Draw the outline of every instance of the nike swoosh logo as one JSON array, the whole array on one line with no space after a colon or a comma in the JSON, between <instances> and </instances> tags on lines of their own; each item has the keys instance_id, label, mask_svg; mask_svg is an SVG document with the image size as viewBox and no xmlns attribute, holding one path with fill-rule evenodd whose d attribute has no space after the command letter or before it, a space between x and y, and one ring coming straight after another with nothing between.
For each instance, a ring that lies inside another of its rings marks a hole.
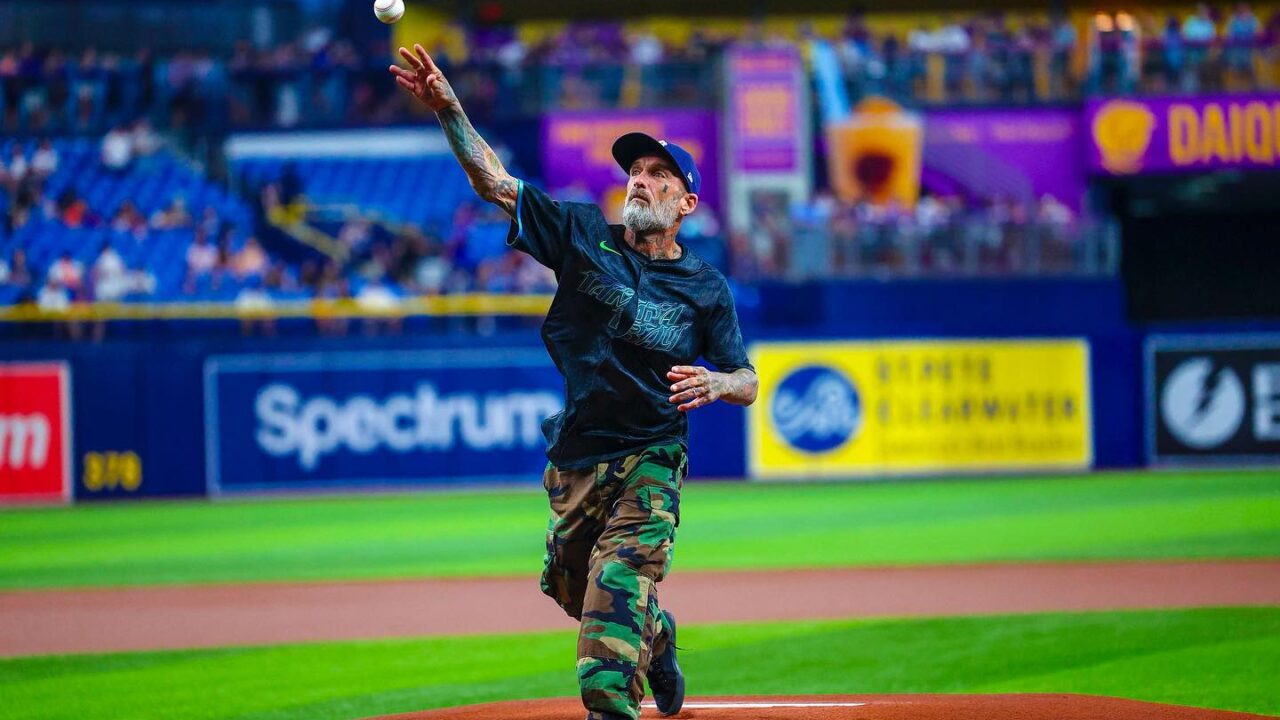
<instances>
[{"instance_id":1,"label":"nike swoosh logo","mask_svg":"<svg viewBox=\"0 0 1280 720\"><path fill-rule=\"evenodd\" d=\"M599 246L603 249L614 254L623 255L620 252L608 246L605 241L600 241Z\"/></svg>"}]
</instances>

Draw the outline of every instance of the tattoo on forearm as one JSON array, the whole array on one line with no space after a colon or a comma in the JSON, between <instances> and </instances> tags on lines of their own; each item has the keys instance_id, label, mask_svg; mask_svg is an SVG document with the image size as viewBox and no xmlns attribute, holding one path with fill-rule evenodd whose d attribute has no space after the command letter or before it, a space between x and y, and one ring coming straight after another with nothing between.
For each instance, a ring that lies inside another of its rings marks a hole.
<instances>
[{"instance_id":1,"label":"tattoo on forearm","mask_svg":"<svg viewBox=\"0 0 1280 720\"><path fill-rule=\"evenodd\" d=\"M719 399L732 404L748 405L755 401L758 387L758 377L749 369L743 368L730 373L717 373L715 378Z\"/></svg>"},{"instance_id":2,"label":"tattoo on forearm","mask_svg":"<svg viewBox=\"0 0 1280 720\"><path fill-rule=\"evenodd\" d=\"M484 139L478 134L461 108L456 106L438 112L438 117L453 152L468 177L473 188L480 197L499 206L510 215L515 213L518 190L518 183L507 171L496 154Z\"/></svg>"}]
</instances>

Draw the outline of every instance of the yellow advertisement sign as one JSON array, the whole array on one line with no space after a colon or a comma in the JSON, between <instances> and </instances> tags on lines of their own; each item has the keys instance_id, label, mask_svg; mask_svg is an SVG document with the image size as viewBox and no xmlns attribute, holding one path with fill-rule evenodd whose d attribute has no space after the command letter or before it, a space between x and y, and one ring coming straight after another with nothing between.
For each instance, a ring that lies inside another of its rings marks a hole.
<instances>
[{"instance_id":1,"label":"yellow advertisement sign","mask_svg":"<svg viewBox=\"0 0 1280 720\"><path fill-rule=\"evenodd\" d=\"M1088 345L1083 339L1058 340L961 340L758 344L752 353L760 380L760 396L749 412L749 471L754 478L807 478L1027 469L1084 469L1093 461Z\"/></svg>"}]
</instances>

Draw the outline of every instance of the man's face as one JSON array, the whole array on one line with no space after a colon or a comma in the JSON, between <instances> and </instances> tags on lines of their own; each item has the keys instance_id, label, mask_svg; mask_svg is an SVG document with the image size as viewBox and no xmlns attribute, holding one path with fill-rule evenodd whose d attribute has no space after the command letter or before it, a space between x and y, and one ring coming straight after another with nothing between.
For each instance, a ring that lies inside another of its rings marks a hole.
<instances>
[{"instance_id":1,"label":"man's face","mask_svg":"<svg viewBox=\"0 0 1280 720\"><path fill-rule=\"evenodd\" d=\"M634 233L664 231L675 225L680 218L693 210L697 202L697 195L687 192L677 169L666 159L654 156L637 158L631 165L623 211L623 224Z\"/></svg>"}]
</instances>

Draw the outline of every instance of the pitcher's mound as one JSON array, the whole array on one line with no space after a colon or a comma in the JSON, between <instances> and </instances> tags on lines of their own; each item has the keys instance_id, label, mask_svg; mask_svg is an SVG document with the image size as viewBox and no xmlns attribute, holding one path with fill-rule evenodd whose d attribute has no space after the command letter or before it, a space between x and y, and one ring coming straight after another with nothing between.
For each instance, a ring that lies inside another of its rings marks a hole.
<instances>
[{"instance_id":1,"label":"pitcher's mound","mask_svg":"<svg viewBox=\"0 0 1280 720\"><path fill-rule=\"evenodd\" d=\"M1265 716L1105 697L1069 694L1020 694L952 695L920 694L916 695L784 696L689 698L676 718L706 720L1240 720ZM575 698L504 702L387 716L378 720L559 720L582 720L586 713ZM661 717L651 704L646 704L642 713L643 720Z\"/></svg>"}]
</instances>

